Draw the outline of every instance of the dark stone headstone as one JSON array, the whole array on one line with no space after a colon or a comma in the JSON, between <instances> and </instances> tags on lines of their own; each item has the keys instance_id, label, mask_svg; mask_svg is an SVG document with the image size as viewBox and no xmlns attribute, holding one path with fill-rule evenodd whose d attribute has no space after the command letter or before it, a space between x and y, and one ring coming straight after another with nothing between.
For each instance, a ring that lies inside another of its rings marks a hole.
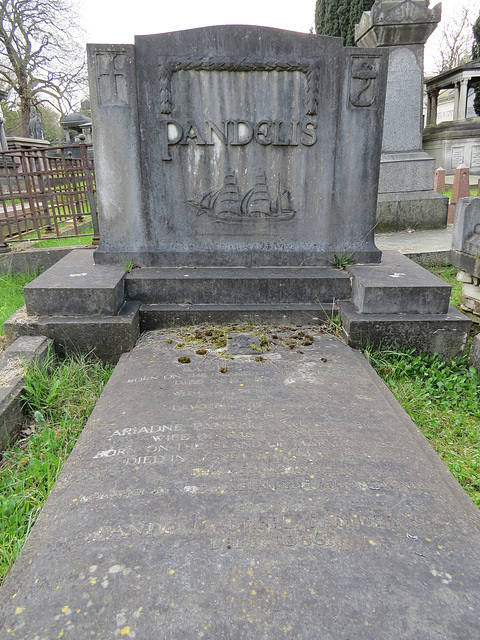
<instances>
[{"instance_id":1,"label":"dark stone headstone","mask_svg":"<svg viewBox=\"0 0 480 640\"><path fill-rule=\"evenodd\" d=\"M191 341L196 331L146 336L129 356L123 356L0 593L0 636L7 638L224 638L298 638L316 640L476 638L480 613L480 535L477 510L362 356L332 338L297 329L265 333L272 350L227 358L216 350L223 335L200 330L199 345Z\"/></svg>"},{"instance_id":2,"label":"dark stone headstone","mask_svg":"<svg viewBox=\"0 0 480 640\"><path fill-rule=\"evenodd\" d=\"M89 45L88 49L97 183L101 224L101 242L95 258L97 263L116 262L119 256L145 266L251 266L324 265L343 252L354 253L356 262L379 262L380 254L373 243L386 73L386 53L376 50L344 48L340 39L248 26L220 26L135 38L135 45Z\"/></svg>"}]
</instances>

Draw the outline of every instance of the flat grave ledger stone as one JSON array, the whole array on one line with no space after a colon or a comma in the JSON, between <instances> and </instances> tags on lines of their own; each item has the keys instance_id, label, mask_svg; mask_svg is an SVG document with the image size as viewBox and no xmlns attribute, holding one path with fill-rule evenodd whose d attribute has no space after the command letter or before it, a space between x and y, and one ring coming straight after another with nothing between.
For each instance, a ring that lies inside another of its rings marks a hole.
<instances>
[{"instance_id":1,"label":"flat grave ledger stone","mask_svg":"<svg viewBox=\"0 0 480 640\"><path fill-rule=\"evenodd\" d=\"M101 241L94 260L100 264L131 260L143 266L252 266L325 265L346 250L359 262L380 262L380 254L373 241L382 132L387 53L377 50L343 48L341 39L249 26L219 26L135 38L135 45L88 45L97 186L101 223Z\"/></svg>"},{"instance_id":2,"label":"flat grave ledger stone","mask_svg":"<svg viewBox=\"0 0 480 640\"><path fill-rule=\"evenodd\" d=\"M271 350L262 353L262 335L236 337L223 355L190 341L194 332L147 334L132 352L121 359L0 593L0 637L38 640L45 638L222 638L342 640L367 639L476 640L480 621L480 535L477 510L362 356L330 337L294 330L269 338Z\"/></svg>"}]
</instances>

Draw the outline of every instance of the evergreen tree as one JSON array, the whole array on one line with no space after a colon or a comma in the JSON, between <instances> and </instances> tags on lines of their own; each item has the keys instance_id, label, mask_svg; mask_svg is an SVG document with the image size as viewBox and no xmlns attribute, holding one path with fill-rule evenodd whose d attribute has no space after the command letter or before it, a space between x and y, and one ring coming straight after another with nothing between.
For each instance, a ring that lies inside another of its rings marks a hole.
<instances>
[{"instance_id":1,"label":"evergreen tree","mask_svg":"<svg viewBox=\"0 0 480 640\"><path fill-rule=\"evenodd\" d=\"M316 33L321 35L340 36L344 38L344 42L346 46L354 46L354 27L359 21L363 12L371 9L375 0L316 0L315 23Z\"/></svg>"},{"instance_id":2,"label":"evergreen tree","mask_svg":"<svg viewBox=\"0 0 480 640\"><path fill-rule=\"evenodd\" d=\"M472 60L480 60L480 15L479 15L473 26L474 40L472 50ZM476 116L480 116L480 81L474 84L474 89L475 95L473 105Z\"/></svg>"}]
</instances>

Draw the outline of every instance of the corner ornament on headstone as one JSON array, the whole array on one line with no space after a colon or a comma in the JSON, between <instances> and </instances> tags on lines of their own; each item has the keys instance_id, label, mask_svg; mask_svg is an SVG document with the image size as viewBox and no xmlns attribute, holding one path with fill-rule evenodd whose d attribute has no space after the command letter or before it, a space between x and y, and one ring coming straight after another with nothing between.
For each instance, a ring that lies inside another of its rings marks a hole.
<instances>
[{"instance_id":1,"label":"corner ornament on headstone","mask_svg":"<svg viewBox=\"0 0 480 640\"><path fill-rule=\"evenodd\" d=\"M95 62L97 70L97 81L99 105L104 106L122 106L128 104L128 89L126 77L126 52L117 52L113 53L96 53Z\"/></svg>"},{"instance_id":2,"label":"corner ornament on headstone","mask_svg":"<svg viewBox=\"0 0 480 640\"><path fill-rule=\"evenodd\" d=\"M305 74L307 82L307 104L306 115L317 115L319 95L319 69L320 61L297 61L287 60L265 61L250 59L237 60L206 58L186 58L181 60L161 59L159 63L160 105L162 114L171 114L173 107L171 85L173 73L179 71L215 71L242 72L263 71L292 72L299 71Z\"/></svg>"},{"instance_id":3,"label":"corner ornament on headstone","mask_svg":"<svg viewBox=\"0 0 480 640\"><path fill-rule=\"evenodd\" d=\"M357 107L370 107L374 106L376 98L376 85L375 81L378 75L380 58L372 56L367 57L363 56L352 56L352 70L350 83L349 98L350 105Z\"/></svg>"}]
</instances>

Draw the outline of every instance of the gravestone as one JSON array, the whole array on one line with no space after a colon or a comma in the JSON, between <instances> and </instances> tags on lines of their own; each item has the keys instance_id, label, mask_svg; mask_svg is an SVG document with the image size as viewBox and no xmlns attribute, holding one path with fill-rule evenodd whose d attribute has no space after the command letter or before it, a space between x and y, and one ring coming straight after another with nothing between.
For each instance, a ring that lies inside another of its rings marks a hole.
<instances>
[{"instance_id":1,"label":"gravestone","mask_svg":"<svg viewBox=\"0 0 480 640\"><path fill-rule=\"evenodd\" d=\"M363 13L359 23L355 28L355 39L358 47L386 47L390 49L378 199L377 214L377 231L397 231L410 228L415 230L442 228L446 226L448 198L433 191L435 164L433 158L422 150L423 68L424 45L437 26L441 16L441 3L429 9L427 0L376 0L370 10Z\"/></svg>"},{"instance_id":2,"label":"gravestone","mask_svg":"<svg viewBox=\"0 0 480 640\"><path fill-rule=\"evenodd\" d=\"M332 314L339 313L350 344L391 344L437 351L447 358L456 356L465 346L470 321L447 307L445 286L419 267L411 267L399 256L382 256L374 241L388 50L343 47L341 39L251 26L220 26L136 38L135 45L88 45L88 57L101 242L94 254L75 251L26 288L26 311L15 314L5 324L6 339L41 333L53 339L59 351L75 349L113 362L134 344L140 332L175 325L207 322L323 324ZM369 303L374 297L389 301L384 308Z\"/></svg>"},{"instance_id":3,"label":"gravestone","mask_svg":"<svg viewBox=\"0 0 480 640\"><path fill-rule=\"evenodd\" d=\"M217 352L204 331L147 334L131 354L122 357L0 593L0 637L28 639L131 638L141 639L232 638L326 640L371 640L477 638L480 613L480 539L478 511L363 357L337 340L306 328L232 337L224 354ZM271 351L257 351L267 339ZM245 352L246 341L257 348Z\"/></svg>"},{"instance_id":4,"label":"gravestone","mask_svg":"<svg viewBox=\"0 0 480 640\"><path fill-rule=\"evenodd\" d=\"M88 45L88 52L97 182L101 223L101 242L95 256L96 264L119 263L121 258L146 266L249 266L325 265L346 251L358 262L380 262L380 254L373 241L386 74L386 53L343 47L340 39L246 26L219 26L158 35L136 37L135 45Z\"/></svg>"}]
</instances>

